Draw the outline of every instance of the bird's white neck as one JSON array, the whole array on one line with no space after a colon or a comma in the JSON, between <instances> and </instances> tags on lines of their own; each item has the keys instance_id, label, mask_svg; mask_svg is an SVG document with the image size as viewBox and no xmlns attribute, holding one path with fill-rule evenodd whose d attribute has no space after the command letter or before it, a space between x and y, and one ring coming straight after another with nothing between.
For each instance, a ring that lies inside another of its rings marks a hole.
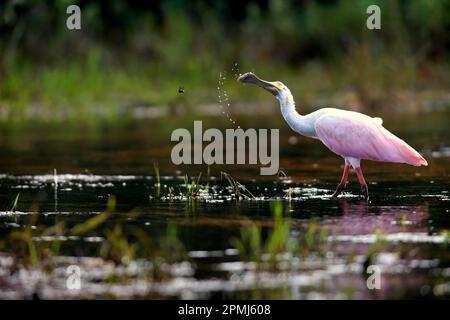
<instances>
[{"instance_id":1,"label":"bird's white neck","mask_svg":"<svg viewBox=\"0 0 450 320\"><path fill-rule=\"evenodd\" d=\"M281 112L285 120L291 128L293 130L302 135L310 137L315 137L316 135L314 126L314 122L310 121L309 117L300 115L296 110L295 106L295 102L291 93L289 89L286 88L276 96L280 102Z\"/></svg>"}]
</instances>

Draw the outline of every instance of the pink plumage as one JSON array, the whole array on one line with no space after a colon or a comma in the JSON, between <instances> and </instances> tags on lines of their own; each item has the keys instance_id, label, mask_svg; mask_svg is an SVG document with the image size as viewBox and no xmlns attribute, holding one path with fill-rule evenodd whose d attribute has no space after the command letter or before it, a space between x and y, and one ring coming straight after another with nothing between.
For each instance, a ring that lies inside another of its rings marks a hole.
<instances>
[{"instance_id":1,"label":"pink plumage","mask_svg":"<svg viewBox=\"0 0 450 320\"><path fill-rule=\"evenodd\" d=\"M328 113L318 118L315 123L315 127L318 138L333 152L345 158L351 157L357 159L362 159L387 162L404 163L417 166L423 165L427 166L427 161L415 150L404 141L385 129L380 118L372 118L363 114L349 111L339 110L339 112L334 112Z\"/></svg>"},{"instance_id":2,"label":"pink plumage","mask_svg":"<svg viewBox=\"0 0 450 320\"><path fill-rule=\"evenodd\" d=\"M423 165L427 166L427 161L415 150L404 141L385 129L380 118L372 118L363 114L349 111L339 110L339 112L334 112L328 113L318 118L315 123L315 129L320 140L333 152L345 158L352 157L350 158L390 162L405 163L417 166Z\"/></svg>"}]
</instances>

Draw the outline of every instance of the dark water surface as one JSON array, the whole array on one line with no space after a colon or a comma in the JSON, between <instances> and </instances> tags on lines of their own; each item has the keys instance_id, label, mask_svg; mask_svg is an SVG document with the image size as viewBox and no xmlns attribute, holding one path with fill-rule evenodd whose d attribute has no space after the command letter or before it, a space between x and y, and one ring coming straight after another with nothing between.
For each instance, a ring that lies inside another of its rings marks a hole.
<instances>
[{"instance_id":1,"label":"dark water surface","mask_svg":"<svg viewBox=\"0 0 450 320\"><path fill-rule=\"evenodd\" d=\"M429 162L428 168L363 161L363 168L369 185L370 201L359 199L359 187L353 173L346 193L339 199L329 198L340 178L343 161L329 151L317 141L297 136L284 123L279 115L237 118L237 124L244 128L280 128L280 167L286 175L263 177L259 175L259 166L211 166L207 189L201 187L194 199L187 199L183 177L186 172L193 180L202 171L200 183L206 185L207 169L206 165L174 166L170 160L170 134L175 128L184 127L192 131L193 119L181 118L129 121L119 125L43 124L1 129L0 155L0 298L132 298L276 298L299 299L331 298L335 299L438 298L450 298L450 179L450 115L447 111L426 114L385 116L384 125L419 151ZM116 204L105 221L87 232L75 234L74 227L106 210L108 199L115 196ZM221 175L225 171L247 188L257 198L236 200L234 191ZM80 290L68 290L66 268L70 265L78 265L82 270ZM375 265L381 272L381 290L369 290L366 285L368 265ZM221 118L204 118L203 127L233 128L232 124ZM152 162L158 162L161 178L159 192ZM15 214L10 211L10 202L21 192ZM34 250L38 257L31 263Z\"/></svg>"}]
</instances>

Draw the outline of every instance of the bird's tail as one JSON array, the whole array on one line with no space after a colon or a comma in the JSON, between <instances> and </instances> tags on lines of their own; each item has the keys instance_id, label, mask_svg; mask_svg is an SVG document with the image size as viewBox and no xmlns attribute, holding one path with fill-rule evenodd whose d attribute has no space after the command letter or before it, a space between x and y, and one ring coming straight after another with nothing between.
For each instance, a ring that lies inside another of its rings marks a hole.
<instances>
[{"instance_id":1,"label":"bird's tail","mask_svg":"<svg viewBox=\"0 0 450 320\"><path fill-rule=\"evenodd\" d=\"M391 145L392 150L391 157L390 161L394 162L410 164L416 166L422 166L420 165L426 166L428 165L427 160L418 152L404 141L387 130L383 127L380 127L383 133L385 138L387 138L385 141Z\"/></svg>"},{"instance_id":2,"label":"bird's tail","mask_svg":"<svg viewBox=\"0 0 450 320\"><path fill-rule=\"evenodd\" d=\"M399 146L403 154L403 157L405 161L405 163L416 166L420 166L422 165L427 166L428 164L426 159L419 153L405 142L401 140L403 144Z\"/></svg>"}]
</instances>

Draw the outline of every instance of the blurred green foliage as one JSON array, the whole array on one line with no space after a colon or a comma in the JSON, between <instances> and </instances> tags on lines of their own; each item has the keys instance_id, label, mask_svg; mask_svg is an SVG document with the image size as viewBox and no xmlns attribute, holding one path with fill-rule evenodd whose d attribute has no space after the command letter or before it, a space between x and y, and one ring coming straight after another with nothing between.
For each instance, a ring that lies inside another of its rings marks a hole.
<instances>
[{"instance_id":1,"label":"blurred green foliage","mask_svg":"<svg viewBox=\"0 0 450 320\"><path fill-rule=\"evenodd\" d=\"M447 90L449 85L450 15L450 0L429 1L425 0L394 1L388 0L297 0L221 1L203 0L132 1L8 0L0 4L0 119L25 118L37 112L47 112L50 116L59 110L71 117L113 117L122 106L144 102L150 104L173 105L181 102L176 90L180 84L196 95L189 95L188 104L215 101L218 73L238 63L241 71L253 70L270 79L281 79L296 91L301 91L305 103L321 95L336 92L351 92L362 108L376 109L397 100L400 91L426 89ZM66 6L75 3L80 5L82 29L77 32L66 29ZM375 3L381 7L381 30L366 29L367 7Z\"/></svg>"}]
</instances>

